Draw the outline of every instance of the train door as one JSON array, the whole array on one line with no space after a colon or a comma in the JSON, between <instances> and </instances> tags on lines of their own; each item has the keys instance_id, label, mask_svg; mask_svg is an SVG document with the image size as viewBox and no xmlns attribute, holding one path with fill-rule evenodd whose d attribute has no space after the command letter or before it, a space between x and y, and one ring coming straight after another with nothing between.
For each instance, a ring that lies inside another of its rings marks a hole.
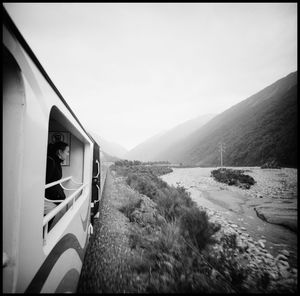
<instances>
[{"instance_id":1,"label":"train door","mask_svg":"<svg viewBox=\"0 0 300 296\"><path fill-rule=\"evenodd\" d=\"M95 142L94 141L93 156L93 171L92 192L92 200L91 221L93 225L94 223L94 219L97 214L99 210L99 205L101 193L101 177L100 156L100 149L97 143Z\"/></svg>"}]
</instances>

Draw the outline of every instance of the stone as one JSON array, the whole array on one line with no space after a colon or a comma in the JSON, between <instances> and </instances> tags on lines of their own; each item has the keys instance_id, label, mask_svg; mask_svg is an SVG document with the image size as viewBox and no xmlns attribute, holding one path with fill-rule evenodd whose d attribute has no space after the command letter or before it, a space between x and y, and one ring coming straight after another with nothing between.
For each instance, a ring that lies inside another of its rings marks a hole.
<instances>
[{"instance_id":1,"label":"stone","mask_svg":"<svg viewBox=\"0 0 300 296\"><path fill-rule=\"evenodd\" d=\"M279 267L279 271L282 277L284 278L288 278L290 275L289 270L288 272L288 267L287 267L280 265Z\"/></svg>"},{"instance_id":2,"label":"stone","mask_svg":"<svg viewBox=\"0 0 300 296\"><path fill-rule=\"evenodd\" d=\"M275 273L274 272L270 272L269 275L272 280L277 280L278 279L278 275Z\"/></svg>"},{"instance_id":3,"label":"stone","mask_svg":"<svg viewBox=\"0 0 300 296\"><path fill-rule=\"evenodd\" d=\"M286 261L280 261L282 260L278 261L277 262L278 269L279 268L282 266L286 268L289 268L290 267L288 262Z\"/></svg>"},{"instance_id":4,"label":"stone","mask_svg":"<svg viewBox=\"0 0 300 296\"><path fill-rule=\"evenodd\" d=\"M282 254L287 257L289 257L290 254L289 251L285 250L282 250L281 253Z\"/></svg>"},{"instance_id":5,"label":"stone","mask_svg":"<svg viewBox=\"0 0 300 296\"><path fill-rule=\"evenodd\" d=\"M256 206L254 209L256 213L259 218L270 223L275 224L281 225L297 233L297 225L298 227L297 218L297 201L296 199L289 204L283 203L282 200L275 200L270 204L264 204Z\"/></svg>"},{"instance_id":6,"label":"stone","mask_svg":"<svg viewBox=\"0 0 300 296\"><path fill-rule=\"evenodd\" d=\"M211 273L211 277L212 279L216 279L219 275L218 272L214 269L212 269Z\"/></svg>"},{"instance_id":7,"label":"stone","mask_svg":"<svg viewBox=\"0 0 300 296\"><path fill-rule=\"evenodd\" d=\"M270 259L274 259L274 258L270 253L266 253L266 255L265 256Z\"/></svg>"},{"instance_id":8,"label":"stone","mask_svg":"<svg viewBox=\"0 0 300 296\"><path fill-rule=\"evenodd\" d=\"M163 262L164 264L169 270L170 271L172 272L173 270L173 266L170 262L166 261Z\"/></svg>"},{"instance_id":9,"label":"stone","mask_svg":"<svg viewBox=\"0 0 300 296\"><path fill-rule=\"evenodd\" d=\"M249 256L246 252L243 256L244 259L249 260Z\"/></svg>"},{"instance_id":10,"label":"stone","mask_svg":"<svg viewBox=\"0 0 300 296\"><path fill-rule=\"evenodd\" d=\"M259 239L258 244L261 248L265 248L265 244L260 240Z\"/></svg>"},{"instance_id":11,"label":"stone","mask_svg":"<svg viewBox=\"0 0 300 296\"><path fill-rule=\"evenodd\" d=\"M277 255L277 257L275 258L277 261L281 260L282 261L286 261L289 259L287 257L281 254Z\"/></svg>"},{"instance_id":12,"label":"stone","mask_svg":"<svg viewBox=\"0 0 300 296\"><path fill-rule=\"evenodd\" d=\"M293 274L297 275L298 272L296 268L292 268L291 271Z\"/></svg>"},{"instance_id":13,"label":"stone","mask_svg":"<svg viewBox=\"0 0 300 296\"><path fill-rule=\"evenodd\" d=\"M256 269L256 265L254 263L250 263L248 266L250 269L251 267L251 271L252 270Z\"/></svg>"},{"instance_id":14,"label":"stone","mask_svg":"<svg viewBox=\"0 0 300 296\"><path fill-rule=\"evenodd\" d=\"M247 243L247 242L240 240L237 241L237 246L240 251L244 251L248 249L249 247Z\"/></svg>"}]
</instances>

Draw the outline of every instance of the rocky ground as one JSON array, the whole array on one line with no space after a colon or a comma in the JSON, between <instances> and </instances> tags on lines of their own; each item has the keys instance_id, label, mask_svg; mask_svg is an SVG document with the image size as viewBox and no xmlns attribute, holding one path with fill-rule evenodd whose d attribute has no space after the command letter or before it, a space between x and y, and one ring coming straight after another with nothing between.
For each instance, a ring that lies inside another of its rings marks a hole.
<instances>
[{"instance_id":1,"label":"rocky ground","mask_svg":"<svg viewBox=\"0 0 300 296\"><path fill-rule=\"evenodd\" d=\"M256 183L247 190L217 182L210 175L211 168L185 168L183 169L174 169L173 173L162 176L162 179L169 183L174 185L179 184L184 187L191 193L191 197L201 206L214 210L219 211L223 216L239 225L247 228L247 232L257 239L263 238L267 240L266 244L266 248L270 250L275 257L280 249L287 249L290 253L289 263L297 268L297 169L278 169L240 168L255 179Z\"/></svg>"},{"instance_id":2,"label":"rocky ground","mask_svg":"<svg viewBox=\"0 0 300 296\"><path fill-rule=\"evenodd\" d=\"M292 268L288 262L289 252L286 250L282 250L278 256L274 257L265 249L265 240L263 239L256 241L247 233L245 228L239 226L227 220L218 212L207 209L206 210L210 218L210 221L221 225L221 229L216 235L216 244L210 246L207 252L208 256L219 258L224 256L228 259L225 260L236 260L241 270L246 270L248 278L247 282L251 285L259 275L265 275L265 282L269 284L266 288L266 292L297 292L297 277L298 273L297 268ZM230 238L234 238L232 244L224 243L222 242L228 242ZM230 272L227 272L229 277ZM225 268L225 275L226 273L226 266Z\"/></svg>"},{"instance_id":3,"label":"rocky ground","mask_svg":"<svg viewBox=\"0 0 300 296\"><path fill-rule=\"evenodd\" d=\"M297 284L297 252L297 238L289 240L296 252L291 252L283 248L283 244L278 244L274 257L265 247L270 245L269 240L272 235L273 240L281 240L284 236L287 240L292 236L298 237L295 233L291 233L278 226L267 223L265 237L260 231L263 227L252 215L251 210L254 206L259 218L275 224L291 227L295 232L297 223L297 170L293 169L269 170L261 170L257 168L250 169L244 173L251 175L258 182L248 190L216 182L210 175L211 168L197 168L193 169L179 169L161 178L170 184L183 186L189 190L199 204L203 204L209 214L211 220L221 224L222 228L217 235L218 244L209 249L209 253L217 257L236 258L238 265L249 267L248 273L254 275L263 272L270 281L270 286L281 291L295 291ZM232 235L236 235L232 248L222 242L229 241ZM249 220L242 227L242 223L234 223L227 218L237 216L236 222ZM256 235L256 239L249 234L249 230ZM229 211L230 215L225 215Z\"/></svg>"},{"instance_id":4,"label":"rocky ground","mask_svg":"<svg viewBox=\"0 0 300 296\"><path fill-rule=\"evenodd\" d=\"M297 221L297 170L288 168L276 169L266 169L262 170L258 168L251 169L246 173L253 177L256 181L255 185L251 187L247 193L254 199L261 199L261 202L254 208L258 217L270 223L281 225L288 228L296 233L298 224Z\"/></svg>"}]
</instances>

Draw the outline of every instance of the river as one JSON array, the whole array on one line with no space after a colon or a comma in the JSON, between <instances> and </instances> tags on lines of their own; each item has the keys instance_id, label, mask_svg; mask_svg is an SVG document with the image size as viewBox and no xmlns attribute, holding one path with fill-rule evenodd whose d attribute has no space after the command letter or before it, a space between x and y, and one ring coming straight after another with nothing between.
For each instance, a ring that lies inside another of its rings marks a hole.
<instances>
[{"instance_id":1,"label":"river","mask_svg":"<svg viewBox=\"0 0 300 296\"><path fill-rule=\"evenodd\" d=\"M229 221L245 229L253 239L257 241L261 239L265 240L265 247L273 256L277 256L282 249L286 250L290 252L289 262L293 267L297 267L297 233L283 226L266 222L259 218L255 212L254 208L258 206L270 205L276 207L276 203L279 199L281 202L286 203L295 210L296 215L291 219L296 219L295 223L297 224L297 169L286 168L278 169L261 169L258 167L245 167L233 168L245 170L245 174L252 176L257 183L249 189L243 189L215 181L211 176L211 171L217 168L174 168L172 173L160 177L169 184L175 186L179 185L185 187L190 194L192 199L200 206L206 208L219 212L225 220Z\"/></svg>"}]
</instances>

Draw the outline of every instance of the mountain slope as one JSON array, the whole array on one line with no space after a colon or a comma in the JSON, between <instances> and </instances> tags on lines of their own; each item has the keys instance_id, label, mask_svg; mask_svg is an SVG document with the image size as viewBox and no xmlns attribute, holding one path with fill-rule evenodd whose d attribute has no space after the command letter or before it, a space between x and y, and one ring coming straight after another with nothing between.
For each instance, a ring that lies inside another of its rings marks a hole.
<instances>
[{"instance_id":1,"label":"mountain slope","mask_svg":"<svg viewBox=\"0 0 300 296\"><path fill-rule=\"evenodd\" d=\"M293 72L240 103L235 105L221 114L218 115L196 131L184 139L177 142L172 149L167 149L158 155L159 159L193 165L214 166L220 165L220 153L218 149L221 141L225 143L226 149L223 155L223 164L229 166L248 166L261 165L266 162L275 159L281 166L297 167L297 72Z\"/></svg>"},{"instance_id":2,"label":"mountain slope","mask_svg":"<svg viewBox=\"0 0 300 296\"><path fill-rule=\"evenodd\" d=\"M160 153L165 150L173 148L173 145L195 131L204 124L216 115L208 114L207 115L203 115L178 125L170 130L158 134L144 142L140 144L128 152L124 157L131 160L152 161L160 161Z\"/></svg>"},{"instance_id":3,"label":"mountain slope","mask_svg":"<svg viewBox=\"0 0 300 296\"><path fill-rule=\"evenodd\" d=\"M91 136L98 142L100 146L102 151L107 152L105 153L111 156L109 157L113 157L114 156L118 158L122 158L127 152L128 150L116 143L112 142L110 142L101 137L96 133L94 132L90 132Z\"/></svg>"}]
</instances>

